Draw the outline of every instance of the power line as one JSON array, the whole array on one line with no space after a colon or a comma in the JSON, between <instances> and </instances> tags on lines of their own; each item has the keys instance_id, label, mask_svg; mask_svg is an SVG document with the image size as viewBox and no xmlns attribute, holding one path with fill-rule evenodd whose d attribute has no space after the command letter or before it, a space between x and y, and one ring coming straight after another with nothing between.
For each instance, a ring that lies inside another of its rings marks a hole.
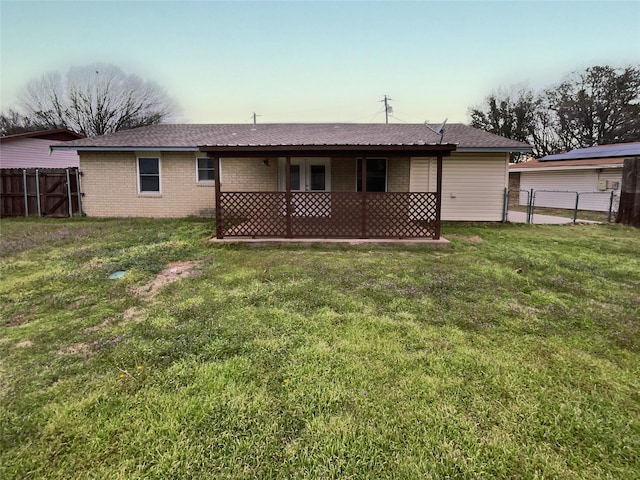
<instances>
[{"instance_id":1,"label":"power line","mask_svg":"<svg viewBox=\"0 0 640 480\"><path fill-rule=\"evenodd\" d=\"M372 114L367 114L357 118L351 121L351 123L355 123L359 120L366 118L368 119L372 119L376 117L381 113L383 112L384 108L385 107L381 107L378 111Z\"/></svg>"},{"instance_id":2,"label":"power line","mask_svg":"<svg viewBox=\"0 0 640 480\"><path fill-rule=\"evenodd\" d=\"M408 122L398 117L397 115L393 114L393 118L396 120L406 124L408 124L411 122Z\"/></svg>"},{"instance_id":3,"label":"power line","mask_svg":"<svg viewBox=\"0 0 640 480\"><path fill-rule=\"evenodd\" d=\"M395 120L402 123L408 124L412 123L398 117L394 112L393 107L390 102L395 100L384 94L384 99L377 101L383 104L377 112L363 115L351 120L345 121L348 123L355 123L364 119L367 121L371 121L381 113L385 112L385 124L388 124L390 115ZM346 107L328 107L328 108L304 110L285 112L279 112L274 114L266 115L269 117L291 114L310 114L313 112L325 112L341 110ZM257 123L257 117L264 116L255 112L253 112L251 116L247 118L241 123L253 123L254 127Z\"/></svg>"},{"instance_id":4,"label":"power line","mask_svg":"<svg viewBox=\"0 0 640 480\"><path fill-rule=\"evenodd\" d=\"M323 108L307 109L291 111L281 112L276 112L271 114L271 116L284 115L297 115L302 114L307 115L316 113L339 112L346 109L352 109L360 106L360 104L351 104L349 105L335 105Z\"/></svg>"}]
</instances>

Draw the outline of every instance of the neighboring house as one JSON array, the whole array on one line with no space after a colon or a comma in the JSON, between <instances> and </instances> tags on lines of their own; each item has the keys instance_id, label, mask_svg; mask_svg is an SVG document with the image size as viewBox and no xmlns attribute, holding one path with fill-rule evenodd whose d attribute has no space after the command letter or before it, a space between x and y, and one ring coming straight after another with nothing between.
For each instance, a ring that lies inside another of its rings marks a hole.
<instances>
[{"instance_id":1,"label":"neighboring house","mask_svg":"<svg viewBox=\"0 0 640 480\"><path fill-rule=\"evenodd\" d=\"M520 189L520 204L527 205L527 192L536 191L535 206L575 209L576 204L576 192L580 193L578 206L580 210L608 211L613 198L614 211L619 201L623 164L626 157L640 156L640 142L589 147L573 150L565 153L547 156L537 160L510 166L510 190Z\"/></svg>"},{"instance_id":2,"label":"neighboring house","mask_svg":"<svg viewBox=\"0 0 640 480\"><path fill-rule=\"evenodd\" d=\"M57 168L77 167L79 159L75 151L50 151L50 146L82 138L84 136L66 129L58 129L45 131L31 132L0 137L0 168L4 169Z\"/></svg>"},{"instance_id":3,"label":"neighboring house","mask_svg":"<svg viewBox=\"0 0 640 480\"><path fill-rule=\"evenodd\" d=\"M443 139L424 125L346 124L175 125L161 124L55 145L54 150L76 150L80 157L84 193L83 206L88 216L146 216L151 217L216 216L219 235L326 237L438 237L440 220L502 221L505 189L507 185L509 152L530 152L530 146L460 124L448 125Z\"/></svg>"}]
</instances>

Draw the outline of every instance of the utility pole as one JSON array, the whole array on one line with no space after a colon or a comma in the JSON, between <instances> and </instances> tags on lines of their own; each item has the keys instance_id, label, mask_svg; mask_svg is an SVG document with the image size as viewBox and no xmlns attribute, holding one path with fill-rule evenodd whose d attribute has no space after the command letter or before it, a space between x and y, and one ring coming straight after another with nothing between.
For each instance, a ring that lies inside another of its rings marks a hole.
<instances>
[{"instance_id":1,"label":"utility pole","mask_svg":"<svg viewBox=\"0 0 640 480\"><path fill-rule=\"evenodd\" d=\"M253 124L252 131L255 131L257 128L257 117L262 115L255 114L257 113L255 112L253 112L252 115Z\"/></svg>"},{"instance_id":2,"label":"utility pole","mask_svg":"<svg viewBox=\"0 0 640 480\"><path fill-rule=\"evenodd\" d=\"M385 116L385 123L388 124L388 120L389 114L393 112L392 106L387 103L392 100L394 99L392 99L386 95L384 95L384 99L380 102L384 102Z\"/></svg>"}]
</instances>

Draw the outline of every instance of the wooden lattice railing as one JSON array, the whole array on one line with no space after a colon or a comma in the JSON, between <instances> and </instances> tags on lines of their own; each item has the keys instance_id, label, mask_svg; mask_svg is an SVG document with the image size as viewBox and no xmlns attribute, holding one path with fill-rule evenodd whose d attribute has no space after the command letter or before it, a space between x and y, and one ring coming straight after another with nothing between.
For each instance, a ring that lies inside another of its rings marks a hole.
<instances>
[{"instance_id":1,"label":"wooden lattice railing","mask_svg":"<svg viewBox=\"0 0 640 480\"><path fill-rule=\"evenodd\" d=\"M284 192L220 192L219 225L223 237L237 236L303 238L437 238L438 232L436 217L437 198L435 193L425 192L366 192L292 192L289 196Z\"/></svg>"}]
</instances>

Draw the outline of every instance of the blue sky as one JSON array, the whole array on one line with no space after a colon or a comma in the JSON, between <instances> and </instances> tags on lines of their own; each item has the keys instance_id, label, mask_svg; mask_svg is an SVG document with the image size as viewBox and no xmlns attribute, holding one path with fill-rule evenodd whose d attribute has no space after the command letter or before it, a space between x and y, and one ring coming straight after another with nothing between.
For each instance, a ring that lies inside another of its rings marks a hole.
<instances>
[{"instance_id":1,"label":"blue sky","mask_svg":"<svg viewBox=\"0 0 640 480\"><path fill-rule=\"evenodd\" d=\"M537 89L556 83L570 72L598 64L617 66L640 65L640 1L444 1L356 1L352 2L274 1L183 1L82 1L0 1L0 96L2 109L18 106L18 94L24 83L49 71L98 62L112 63L145 79L153 79L164 86L180 107L179 121L203 123L245 123L257 111L259 122L384 122L381 99L388 93L395 112L390 122L440 122L447 116L451 122L468 122L467 110L496 88L522 84Z\"/></svg>"}]
</instances>

